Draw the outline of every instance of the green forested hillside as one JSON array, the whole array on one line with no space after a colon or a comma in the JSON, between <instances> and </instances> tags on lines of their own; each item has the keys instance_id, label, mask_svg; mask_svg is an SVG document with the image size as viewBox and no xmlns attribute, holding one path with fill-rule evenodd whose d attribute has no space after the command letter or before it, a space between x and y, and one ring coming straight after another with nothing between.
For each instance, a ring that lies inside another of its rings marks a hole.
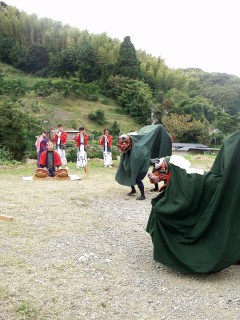
<instances>
[{"instance_id":1,"label":"green forested hillside","mask_svg":"<svg viewBox=\"0 0 240 320\"><path fill-rule=\"evenodd\" d=\"M84 99L84 98L71 94L65 96L56 93L45 97L41 92L40 96L37 91L30 90L32 87L43 80L42 78L34 77L16 69L6 64L0 63L0 78L3 74L6 82L13 83L18 82L19 87L23 86L26 90L25 94L20 97L15 96L14 88L10 90L9 94L2 95L2 100L4 100L13 103L19 102L22 110L34 118L39 120L40 127L47 129L51 128L55 128L58 123L62 123L65 128L73 129L77 129L81 126L84 126L88 132L98 131L102 131L103 128L112 126L114 122L118 122L121 132L127 132L137 130L142 126L128 115L121 107L117 106L113 99L108 98L102 95L99 95L96 101L91 101L91 98ZM104 112L105 120L103 124L90 120L88 115L92 112L94 113L100 109Z\"/></svg>"},{"instance_id":2,"label":"green forested hillside","mask_svg":"<svg viewBox=\"0 0 240 320\"><path fill-rule=\"evenodd\" d=\"M36 123L36 129L55 126L59 121L71 129L83 124L89 131L100 130L106 126L110 127L114 124L119 127L121 132L133 130L150 123L162 123L172 134L176 142L193 142L208 144L220 144L226 136L240 129L239 115L240 111L240 78L231 75L218 73L208 73L195 68L183 70L169 68L162 57L155 57L141 50L136 51L130 37L126 35L122 42L117 39L112 39L106 34L92 34L46 18L38 19L37 15L29 15L0 0L0 71L0 94L1 98L0 109L2 117L0 136L0 143L6 147L2 141L7 141L5 128L12 134L9 125L14 131L14 124L8 119L17 113L26 115L25 122L21 124L29 136L30 132L26 124L32 121L26 117L32 117Z\"/></svg>"}]
</instances>

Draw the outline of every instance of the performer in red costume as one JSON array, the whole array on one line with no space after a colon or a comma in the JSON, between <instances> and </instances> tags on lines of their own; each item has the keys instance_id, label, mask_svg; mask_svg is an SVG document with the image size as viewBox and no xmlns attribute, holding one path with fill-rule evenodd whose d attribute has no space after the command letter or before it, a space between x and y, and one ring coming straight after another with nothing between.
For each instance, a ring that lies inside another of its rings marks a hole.
<instances>
[{"instance_id":1,"label":"performer in red costume","mask_svg":"<svg viewBox=\"0 0 240 320\"><path fill-rule=\"evenodd\" d=\"M62 165L64 165L66 169L68 169L67 164L66 154L65 154L67 138L67 133L63 130L63 126L64 125L61 124L57 125L57 129L54 134L53 137L53 141L55 145L55 148L59 155L61 159Z\"/></svg>"},{"instance_id":2,"label":"performer in red costume","mask_svg":"<svg viewBox=\"0 0 240 320\"><path fill-rule=\"evenodd\" d=\"M79 129L79 133L74 137L75 142L76 140L77 152L77 168L81 167L86 168L87 164L87 155L86 148L88 144L88 140L89 138L85 131L84 127L80 127Z\"/></svg>"},{"instance_id":3,"label":"performer in red costume","mask_svg":"<svg viewBox=\"0 0 240 320\"><path fill-rule=\"evenodd\" d=\"M103 133L104 133L99 139L99 144L102 145L103 149L103 153L104 165L106 167L112 167L112 149L111 151L112 145L112 141L113 139L111 134L110 136L108 129L104 129Z\"/></svg>"},{"instance_id":4,"label":"performer in red costume","mask_svg":"<svg viewBox=\"0 0 240 320\"><path fill-rule=\"evenodd\" d=\"M62 164L61 159L58 153L54 150L53 149L53 144L52 142L48 142L47 146L47 150L44 151L41 155L39 163L40 168L45 168L48 170L49 176L55 176L55 172Z\"/></svg>"}]
</instances>

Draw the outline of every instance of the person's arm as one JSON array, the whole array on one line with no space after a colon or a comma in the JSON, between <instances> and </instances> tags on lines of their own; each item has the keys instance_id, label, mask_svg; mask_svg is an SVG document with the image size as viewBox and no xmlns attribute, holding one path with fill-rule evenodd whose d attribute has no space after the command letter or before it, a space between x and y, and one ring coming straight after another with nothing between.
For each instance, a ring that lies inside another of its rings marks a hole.
<instances>
[{"instance_id":1,"label":"person's arm","mask_svg":"<svg viewBox=\"0 0 240 320\"><path fill-rule=\"evenodd\" d=\"M39 166L42 168L44 168L46 164L47 151L44 151L41 155L39 161Z\"/></svg>"},{"instance_id":2,"label":"person's arm","mask_svg":"<svg viewBox=\"0 0 240 320\"><path fill-rule=\"evenodd\" d=\"M98 141L100 145L103 145L103 136L100 136Z\"/></svg>"},{"instance_id":3,"label":"person's arm","mask_svg":"<svg viewBox=\"0 0 240 320\"><path fill-rule=\"evenodd\" d=\"M61 137L62 144L66 144L67 140L67 132L63 131L65 132L62 132Z\"/></svg>"},{"instance_id":4,"label":"person's arm","mask_svg":"<svg viewBox=\"0 0 240 320\"><path fill-rule=\"evenodd\" d=\"M113 139L111 135L109 135L108 138L108 142L110 149L112 146L112 141Z\"/></svg>"},{"instance_id":5,"label":"person's arm","mask_svg":"<svg viewBox=\"0 0 240 320\"><path fill-rule=\"evenodd\" d=\"M52 141L54 142L52 143L56 143L57 141L57 135L58 134L54 133Z\"/></svg>"},{"instance_id":6,"label":"person's arm","mask_svg":"<svg viewBox=\"0 0 240 320\"><path fill-rule=\"evenodd\" d=\"M84 145L87 146L88 144L89 137L86 133L84 136Z\"/></svg>"},{"instance_id":7,"label":"person's arm","mask_svg":"<svg viewBox=\"0 0 240 320\"><path fill-rule=\"evenodd\" d=\"M57 168L62 165L61 159L58 153L54 151L54 167Z\"/></svg>"}]
</instances>

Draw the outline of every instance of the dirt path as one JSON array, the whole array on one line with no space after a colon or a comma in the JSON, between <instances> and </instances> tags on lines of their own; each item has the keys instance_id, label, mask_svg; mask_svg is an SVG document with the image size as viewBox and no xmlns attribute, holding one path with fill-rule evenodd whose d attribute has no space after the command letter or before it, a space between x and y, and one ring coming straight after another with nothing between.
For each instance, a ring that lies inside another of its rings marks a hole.
<instances>
[{"instance_id":1,"label":"dirt path","mask_svg":"<svg viewBox=\"0 0 240 320\"><path fill-rule=\"evenodd\" d=\"M145 183L147 191L145 201L136 201L136 196L126 197L127 187L119 186L114 180L115 168L102 168L98 165L91 167L90 178L86 179L81 171L82 181L23 181L21 175L29 175L31 170L8 172L0 174L1 209L0 213L14 216L15 220L11 222L0 221L0 238L1 242L0 253L0 320L39 319L43 320L121 319L167 319L171 320L202 319L240 319L240 266L233 266L216 274L188 276L177 273L152 260L152 245L150 237L145 230L151 208L151 200L154 195L148 191L151 186L146 179Z\"/></svg>"}]
</instances>

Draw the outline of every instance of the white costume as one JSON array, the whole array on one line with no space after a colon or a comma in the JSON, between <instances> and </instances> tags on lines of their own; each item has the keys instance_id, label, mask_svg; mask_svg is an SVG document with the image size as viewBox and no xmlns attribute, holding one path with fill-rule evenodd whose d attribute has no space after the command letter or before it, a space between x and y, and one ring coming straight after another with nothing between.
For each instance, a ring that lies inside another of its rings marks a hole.
<instances>
[{"instance_id":1,"label":"white costume","mask_svg":"<svg viewBox=\"0 0 240 320\"><path fill-rule=\"evenodd\" d=\"M67 161L65 151L65 149L61 149L61 139L60 141L61 133L63 132L59 132L57 141L56 146L56 150L58 153L61 159L62 165L67 166Z\"/></svg>"},{"instance_id":2,"label":"white costume","mask_svg":"<svg viewBox=\"0 0 240 320\"><path fill-rule=\"evenodd\" d=\"M106 135L104 135L104 147L103 152L104 166L109 167L107 166L112 166L112 152L107 151L108 149L108 140Z\"/></svg>"},{"instance_id":3,"label":"white costume","mask_svg":"<svg viewBox=\"0 0 240 320\"><path fill-rule=\"evenodd\" d=\"M84 136L81 132L80 137L80 144L79 151L77 153L77 167L86 167L87 163L87 153L84 149Z\"/></svg>"}]
</instances>

